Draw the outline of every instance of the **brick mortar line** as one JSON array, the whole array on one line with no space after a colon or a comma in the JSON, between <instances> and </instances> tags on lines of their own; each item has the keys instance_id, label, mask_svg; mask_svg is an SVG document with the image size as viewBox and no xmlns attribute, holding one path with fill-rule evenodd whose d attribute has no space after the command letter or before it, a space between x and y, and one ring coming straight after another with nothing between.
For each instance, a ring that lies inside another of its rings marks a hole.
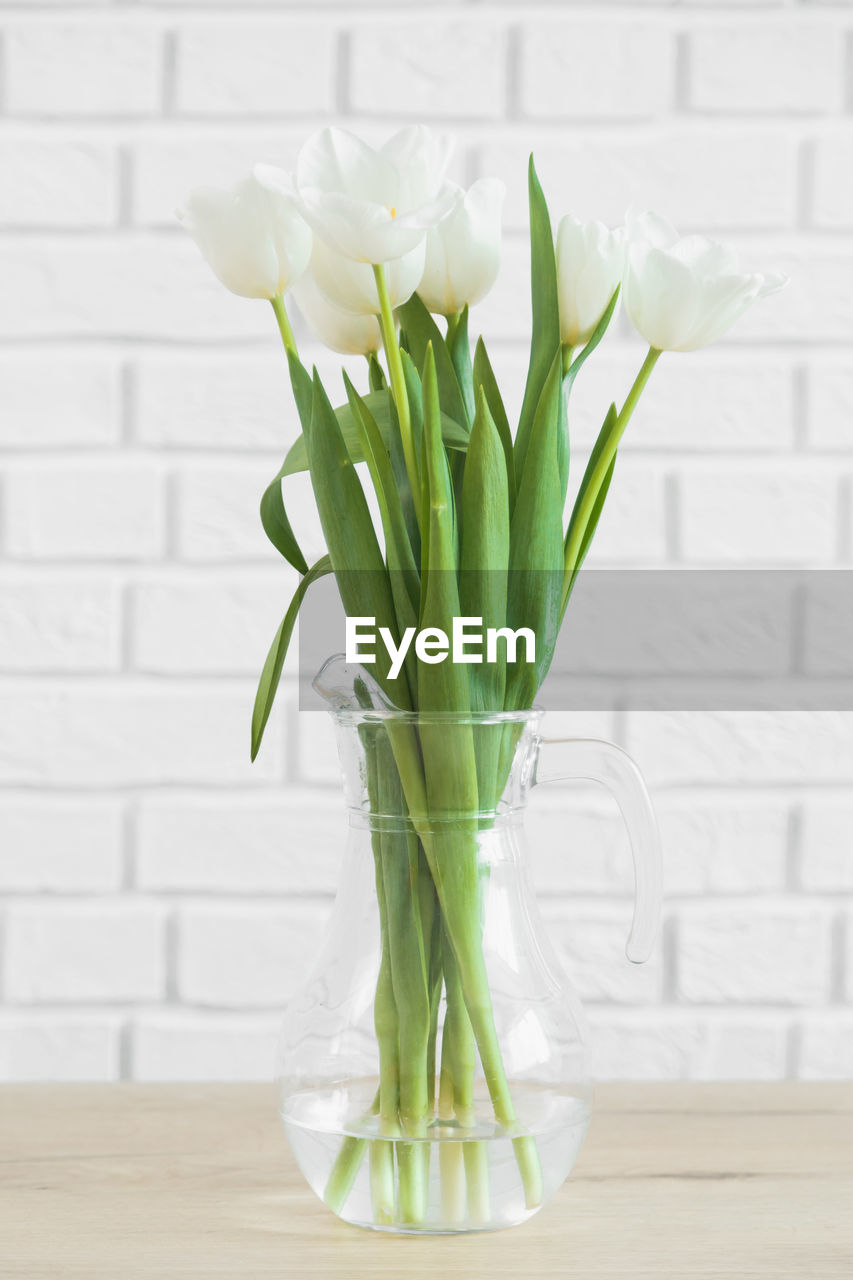
<instances>
[{"instance_id":1,"label":"brick mortar line","mask_svg":"<svg viewBox=\"0 0 853 1280\"><path fill-rule=\"evenodd\" d=\"M687 128L691 124L703 124L712 134L716 126L759 129L763 127L822 126L828 130L850 124L846 109L806 108L670 108L628 114L502 115L478 115L462 112L434 118L433 125L438 130L468 129L500 134L507 125L527 137L531 131L608 130L625 137L674 124ZM307 132L329 123L329 111L312 109L301 114L291 108L272 111L187 110L175 107L168 112L160 109L119 112L97 111L75 113L61 110L44 112L6 108L3 125L27 127L57 126L57 133L84 127L176 125L242 128L263 127L283 129L289 134ZM379 120L389 120L389 114L378 107L374 110L359 109L345 115L332 113L350 127L366 126L373 128ZM419 120L419 113L402 111L391 113L390 120L413 124Z\"/></svg>"},{"instance_id":2,"label":"brick mortar line","mask_svg":"<svg viewBox=\"0 0 853 1280\"><path fill-rule=\"evenodd\" d=\"M320 28L345 22L350 26L417 26L425 22L423 13L365 0L356 16L344 1L318 4L313 0L288 1L285 6L253 0L227 5L208 3L130 3L126 0L111 5L44 3L15 4L4 1L0 6L0 17L24 23L34 11L41 17L56 17L57 24L150 26L165 25L177 18L190 27L202 25L232 25L248 13L250 23L284 25L295 15L302 24ZM687 11L678 0L651 1L640 8L631 0L579 0L567 6L563 0L534 0L525 7L525 26L562 19L565 24L591 22L601 26L600 12L607 12L608 18L622 24L693 30L757 27L765 18L774 18L779 26L835 27L849 25L849 6L842 0L815 4L804 0L794 9L778 0L748 0L746 10L742 0L732 0L723 7L711 0L701 0ZM429 7L451 23L471 24L491 18L503 24L513 21L514 0L496 3L485 0L467 0L460 4L439 0ZM308 14L315 20L304 23Z\"/></svg>"},{"instance_id":3,"label":"brick mortar line","mask_svg":"<svg viewBox=\"0 0 853 1280\"><path fill-rule=\"evenodd\" d=\"M255 916L272 905L276 911L291 904L325 909L332 905L336 891L335 887L302 890L260 889L242 891L234 898L229 887L206 890L141 888L137 886L100 891L73 891L67 904L65 890L49 891L33 890L17 892L0 890L0 897L7 908L40 909L71 915L73 909L102 906L163 908L164 915L174 914L174 909L209 912L212 906L228 915ZM843 918L837 911L853 904L853 889L804 890L795 892L754 890L741 892L701 890L695 894L667 893L664 900L663 921L700 919L704 911L714 920L722 919L725 908L740 909L747 905L763 908L754 918L759 921L776 914L786 919L798 916L806 918L817 908L821 910L820 920L828 926ZM601 913L593 923L620 924L625 920L624 905L632 900L633 892L603 889L598 892L576 891L568 887L537 894L544 909L571 904L573 909L564 916L568 919L590 907ZM343 837L339 849L341 863L345 857ZM341 822L341 833L345 838L346 824ZM678 951L682 949L677 939L672 939ZM613 902L604 913L601 905ZM534 871L538 861L530 856Z\"/></svg>"},{"instance_id":4,"label":"brick mortar line","mask_svg":"<svg viewBox=\"0 0 853 1280\"><path fill-rule=\"evenodd\" d=\"M50 1016L91 1018L106 1017L160 1018L165 1015L176 1021L181 1015L213 1017L234 1015L248 1022L257 1019L259 1023L276 1018L287 1002L287 996L280 1005L207 1004L192 1000L169 1006L166 1002L138 1001L109 1001L99 1002L83 1001L75 1005L57 1001L34 1005L0 1005L0 1024L19 1018L26 1020ZM665 1014L668 1020L689 1021L701 1014L713 1022L731 1019L735 1021L765 1016L768 1021L775 1023L780 1020L798 1020L806 1024L823 1019L830 1008L835 1014L853 1016L853 1007L795 1004L783 1006L746 1001L730 1007L719 1004L674 1005L659 1003L651 1003L636 1007L637 1023L652 1010ZM608 1002L586 998L582 1001L585 1012L592 1014L619 1012L632 1020L633 1008L620 1002Z\"/></svg>"},{"instance_id":5,"label":"brick mortar line","mask_svg":"<svg viewBox=\"0 0 853 1280\"><path fill-rule=\"evenodd\" d=\"M47 116L11 114L3 122L3 139L8 142L24 141L43 131L47 140L64 139L77 132L78 141L105 146L170 141L196 141L199 136L211 135L212 139L238 140L241 134L269 131L270 142L282 137L296 145L311 119L284 112L265 123L258 115L210 113L193 117L178 115L168 117L155 112L130 116L105 112L94 115L59 114ZM651 117L630 117L606 122L587 116L571 134L570 146L604 141L616 145L640 142L648 145L697 137L704 141L741 141L763 135L793 143L810 139L819 141L847 136L853 126L846 115L827 112L820 120L805 122L781 110L772 116L747 112L706 121L686 115L674 113ZM512 148L565 141L565 121L554 118L525 119L460 117L455 126L440 120L434 124L439 130L459 126L459 147L470 148L493 144L499 132L502 145ZM362 118L359 111L340 116L353 128ZM316 124L328 123L328 113L317 113Z\"/></svg>"},{"instance_id":6,"label":"brick mortar line","mask_svg":"<svg viewBox=\"0 0 853 1280\"><path fill-rule=\"evenodd\" d=\"M19 799L43 797L46 801L74 796L86 801L109 797L116 792L122 792L131 798L151 796L154 792L165 800L174 795L183 796L191 785L183 782L153 784L149 781L111 783L106 787L97 783L57 783L38 781L23 784L20 780L0 781L0 798L10 793ZM742 784L745 793L760 792L766 798L775 793L782 797L805 794L808 798L810 788L821 790L824 799L841 797L848 801L850 793L850 782L845 779L814 778L804 783L785 774L772 781L747 781ZM215 781L205 787L193 786L194 794L211 798L256 796L260 799L284 795L285 781L260 780L256 784L244 783L231 787ZM655 781L651 784L655 796L694 796L698 789L709 800L719 791L726 794L732 789L732 782L713 783L697 777L685 782ZM303 773L293 785L300 790L304 788L316 789L319 797L340 796L340 784L336 782L314 782ZM622 733L613 736L621 743L627 740Z\"/></svg>"},{"instance_id":7,"label":"brick mortar line","mask_svg":"<svg viewBox=\"0 0 853 1280\"><path fill-rule=\"evenodd\" d=\"M54 466L70 475L113 470L128 470L149 463L149 472L164 480L194 478L203 466L206 475L233 475L235 464L245 460L244 472L247 478L255 474L259 464L279 466L282 451L289 449L295 437L295 429L289 440L283 440L279 449L273 446L244 450L236 446L197 448L186 445L162 446L155 444L82 445L78 447L30 448L23 446L0 447L0 464L8 477L25 476ZM768 448L679 448L675 446L643 444L641 440L634 440L634 474L644 471L677 478L682 472L669 470L675 465L690 475L707 463L738 468L748 463L769 464L768 477L791 474L800 475L804 466L816 475L835 474L837 463L850 463L853 448L815 447L803 452L796 441L793 447L784 443ZM574 440L585 448L594 444L597 430L585 428L582 433L573 433ZM259 555L269 555L259 535ZM285 562L273 559L270 565ZM259 478L259 494L263 488Z\"/></svg>"},{"instance_id":8,"label":"brick mortar line","mask_svg":"<svg viewBox=\"0 0 853 1280\"><path fill-rule=\"evenodd\" d=\"M87 461L108 465L128 459L138 463L162 461L187 467L189 473L212 462L224 464L237 460L266 461L271 452L264 448L235 449L223 447L162 446L141 442L134 453L119 444L106 448L100 445L82 443L78 446L30 448L26 446L0 446L0 468L7 459L10 465L7 474L14 475L17 470L78 463L82 472ZM806 444L799 448L782 443L756 448L739 448L736 444L726 447L695 448L645 444L640 436L620 445L620 458L630 457L637 464L646 463L674 464L715 463L730 459L746 464L764 464L767 460L791 462L792 471L797 473L797 464L813 460L829 464L850 466L853 461L853 443L847 448ZM574 444L584 451L594 443L595 432L585 430L574 437ZM199 567L210 565L210 561L199 561ZM222 567L231 562L223 559ZM5 567L0 564L0 577Z\"/></svg>"},{"instance_id":9,"label":"brick mortar line","mask_svg":"<svg viewBox=\"0 0 853 1280\"><path fill-rule=\"evenodd\" d=\"M673 790L665 785L656 785L655 793L658 799L679 801L674 813L688 812L692 804L701 804L703 800L713 798L715 803L735 802L746 811L760 809L766 803L776 804L779 798L778 787L765 783L743 784L724 783L712 785L710 792L707 784L698 784ZM190 785L177 785L164 791L159 785L150 783L147 796L133 795L135 800L149 801L153 805L210 805L211 797L207 788ZM285 800L279 783L267 783L266 799L278 801L284 809L296 799L326 801L330 789L338 788L342 816L347 812L338 783L307 783L295 784ZM597 784L591 784L587 791L577 791L577 807L586 813L608 814L618 821L611 799L598 788ZM256 786L236 787L224 793L223 806L230 806L241 801L246 808L253 807L265 797ZM837 783L828 786L815 782L804 785L813 787L813 795L800 795L790 805L796 807L805 802L823 803L837 801ZM58 804L75 803L79 794L75 786L51 787L48 799ZM23 787L17 796L13 784L3 788L6 801L32 805L32 791ZM110 806L126 797L121 786L106 788L98 803ZM853 794L843 807L853 813ZM80 807L91 808L90 799L80 801ZM560 805L555 797L552 808L558 812ZM537 791L533 794L543 799L548 794ZM549 805L542 813L552 812Z\"/></svg>"}]
</instances>

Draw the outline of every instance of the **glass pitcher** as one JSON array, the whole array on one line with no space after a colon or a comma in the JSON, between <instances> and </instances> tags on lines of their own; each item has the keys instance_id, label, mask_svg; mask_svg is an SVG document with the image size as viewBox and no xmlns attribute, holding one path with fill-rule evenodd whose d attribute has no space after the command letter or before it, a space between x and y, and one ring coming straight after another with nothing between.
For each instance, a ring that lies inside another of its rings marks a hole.
<instances>
[{"instance_id":1,"label":"glass pitcher","mask_svg":"<svg viewBox=\"0 0 853 1280\"><path fill-rule=\"evenodd\" d=\"M627 824L634 858L636 898L627 956L638 964L650 955L659 917L661 888L659 840L653 809L639 770L622 750L606 741L543 739L540 710L481 715L438 715L365 709L339 700L333 711L349 816L349 838L337 899L322 949L304 987L287 1008L279 1045L280 1113L293 1154L311 1187L344 1221L376 1229L421 1233L490 1229L522 1223L553 1195L572 1169L589 1125L591 1100L585 1025L581 1009L551 947L532 890L522 821L530 787L580 778L601 782L614 794Z\"/></svg>"}]
</instances>

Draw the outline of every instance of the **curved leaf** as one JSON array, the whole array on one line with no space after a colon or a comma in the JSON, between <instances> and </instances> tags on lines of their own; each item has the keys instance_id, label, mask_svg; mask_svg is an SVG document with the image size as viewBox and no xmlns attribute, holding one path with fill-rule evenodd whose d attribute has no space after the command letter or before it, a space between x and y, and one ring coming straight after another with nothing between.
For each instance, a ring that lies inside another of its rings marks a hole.
<instances>
[{"instance_id":1,"label":"curved leaf","mask_svg":"<svg viewBox=\"0 0 853 1280\"><path fill-rule=\"evenodd\" d=\"M570 573L563 600L563 611L565 609L576 579L586 557L595 534L608 493L616 462L615 454L602 481L602 483L591 510L590 515L582 536L576 562Z\"/></svg>"},{"instance_id":2,"label":"curved leaf","mask_svg":"<svg viewBox=\"0 0 853 1280\"><path fill-rule=\"evenodd\" d=\"M574 564L566 563L562 607L564 612L576 578L592 542L608 492L616 460L616 455L606 472L584 528L581 532ZM618 419L616 404L611 404L589 458L575 501L569 523L564 546L564 555L568 554L569 547L578 532L579 511L580 505L589 487L595 466L617 427Z\"/></svg>"},{"instance_id":3,"label":"curved leaf","mask_svg":"<svg viewBox=\"0 0 853 1280\"><path fill-rule=\"evenodd\" d=\"M291 565L304 575L308 570L308 565L295 537L284 506L281 483L288 473L286 461L262 494L260 506L261 522L269 540ZM294 351L288 348L287 357L295 403L303 430L310 420L312 397L311 380Z\"/></svg>"},{"instance_id":4,"label":"curved leaf","mask_svg":"<svg viewBox=\"0 0 853 1280\"><path fill-rule=\"evenodd\" d=\"M573 360L564 376L563 385L566 392L570 390L576 376L583 364L601 342L613 316L619 296L620 286L617 286L611 298L595 329L577 357Z\"/></svg>"},{"instance_id":5,"label":"curved leaf","mask_svg":"<svg viewBox=\"0 0 853 1280\"><path fill-rule=\"evenodd\" d=\"M300 607L309 586L318 579L332 572L331 558L326 554L308 570L298 584L287 611L272 643L263 667L255 699L252 716L251 749L251 758L253 762L258 753L280 681L284 663Z\"/></svg>"},{"instance_id":6,"label":"curved leaf","mask_svg":"<svg viewBox=\"0 0 853 1280\"><path fill-rule=\"evenodd\" d=\"M305 574L308 570L308 565L295 537L285 509L281 489L281 481L287 473L283 467L264 491L260 504L260 515L263 528L268 538L280 553L298 572Z\"/></svg>"}]
</instances>

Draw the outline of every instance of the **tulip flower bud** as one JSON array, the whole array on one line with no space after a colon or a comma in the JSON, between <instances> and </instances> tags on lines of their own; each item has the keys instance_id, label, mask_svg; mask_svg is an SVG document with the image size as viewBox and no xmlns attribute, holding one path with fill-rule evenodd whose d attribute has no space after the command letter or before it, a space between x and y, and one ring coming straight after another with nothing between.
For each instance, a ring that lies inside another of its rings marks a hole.
<instances>
[{"instance_id":1,"label":"tulip flower bud","mask_svg":"<svg viewBox=\"0 0 853 1280\"><path fill-rule=\"evenodd\" d=\"M206 260L218 278L231 292L246 297L270 299L287 291L306 269L311 255L312 234L287 190L287 175L267 169L270 181L262 181L255 175L249 176L230 189L200 187L191 192L178 214L179 219L194 238Z\"/></svg>"},{"instance_id":2,"label":"tulip flower bud","mask_svg":"<svg viewBox=\"0 0 853 1280\"><path fill-rule=\"evenodd\" d=\"M294 290L294 298L311 331L324 345L341 354L366 355L378 351L381 346L380 329L375 315L366 315L343 311L330 303L319 287L311 271L307 271L301 278Z\"/></svg>"},{"instance_id":3,"label":"tulip flower bud","mask_svg":"<svg viewBox=\"0 0 853 1280\"><path fill-rule=\"evenodd\" d=\"M602 317L622 277L625 252L625 237L623 229L611 230L599 221L580 222L567 215L559 223L556 244L558 299L562 342L571 347L582 345L588 341Z\"/></svg>"},{"instance_id":4,"label":"tulip flower bud","mask_svg":"<svg viewBox=\"0 0 853 1280\"><path fill-rule=\"evenodd\" d=\"M491 289L497 277L500 259L501 213L505 192L505 185L497 179L480 179L466 192L459 188L455 188L455 203L449 214L428 233L426 241L426 258L423 277L418 288L419 295L430 311L448 316L480 301Z\"/></svg>"},{"instance_id":5,"label":"tulip flower bud","mask_svg":"<svg viewBox=\"0 0 853 1280\"><path fill-rule=\"evenodd\" d=\"M332 249L316 237L311 262L312 273L317 284L329 303L340 310L359 316L375 316L381 311L373 267L365 263L355 262ZM425 246L423 241L412 250L384 265L384 272L391 308L401 306L415 292L423 272Z\"/></svg>"},{"instance_id":6,"label":"tulip flower bud","mask_svg":"<svg viewBox=\"0 0 853 1280\"><path fill-rule=\"evenodd\" d=\"M377 151L346 130L326 127L305 142L296 165L296 188L301 210L318 237L338 253L356 263L380 265L398 259L422 245L426 234L452 207L454 193L444 179L452 148L451 141L421 126L401 130Z\"/></svg>"},{"instance_id":7,"label":"tulip flower bud","mask_svg":"<svg viewBox=\"0 0 853 1280\"><path fill-rule=\"evenodd\" d=\"M658 350L691 351L709 344L722 336L753 302L780 289L787 281L783 275L744 274L738 271L735 255L721 244L702 236L692 235L681 238L667 220L648 212L629 218L627 255L623 291L626 310L632 323L650 345Z\"/></svg>"}]
</instances>

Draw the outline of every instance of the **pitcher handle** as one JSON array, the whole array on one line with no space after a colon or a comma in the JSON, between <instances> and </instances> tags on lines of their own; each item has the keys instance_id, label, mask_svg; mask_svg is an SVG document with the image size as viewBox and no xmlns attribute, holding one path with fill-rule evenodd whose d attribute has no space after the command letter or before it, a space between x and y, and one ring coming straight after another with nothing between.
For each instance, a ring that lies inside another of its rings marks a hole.
<instances>
[{"instance_id":1,"label":"pitcher handle","mask_svg":"<svg viewBox=\"0 0 853 1280\"><path fill-rule=\"evenodd\" d=\"M643 963L650 957L658 928L662 901L662 865L659 829L650 797L640 770L631 757L619 747L607 741L594 739L541 739L534 784L560 783L575 780L590 780L604 785L616 800L628 832L634 865L635 897L633 920L626 948L627 958L634 963Z\"/></svg>"}]
</instances>

